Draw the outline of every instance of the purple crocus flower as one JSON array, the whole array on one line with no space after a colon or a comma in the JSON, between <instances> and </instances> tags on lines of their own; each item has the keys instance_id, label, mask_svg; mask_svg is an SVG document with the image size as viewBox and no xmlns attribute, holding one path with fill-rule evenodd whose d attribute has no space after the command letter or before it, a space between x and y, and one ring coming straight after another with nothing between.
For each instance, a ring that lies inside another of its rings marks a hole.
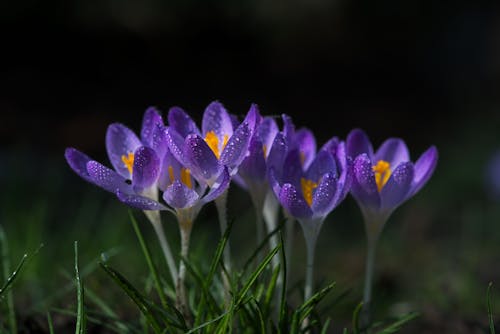
<instances>
[{"instance_id":1,"label":"purple crocus flower","mask_svg":"<svg viewBox=\"0 0 500 334\"><path fill-rule=\"evenodd\" d=\"M314 260L314 251L317 238L325 218L346 196L350 188L352 177L352 168L350 159L347 157L344 142L340 142L337 138L333 138L322 147L317 154L311 149L315 147L315 140L310 140L309 136L303 136L308 140L303 140L302 144L297 146L288 152L284 160L283 168L280 172L271 167L269 175L270 183L276 196L283 207L289 214L297 219L302 227L306 242L308 255L306 277L305 300L311 298L313 281L312 272ZM300 150L306 148L305 152L314 152L310 155L306 155Z\"/></svg>"},{"instance_id":2,"label":"purple crocus flower","mask_svg":"<svg viewBox=\"0 0 500 334\"><path fill-rule=\"evenodd\" d=\"M393 211L404 202L417 193L425 184L434 172L438 157L437 149L433 146L426 150L415 163L411 162L408 149L403 140L396 138L387 139L375 153L373 147L366 134L361 129L353 129L347 137L347 154L354 158L354 178L351 192L361 209L366 221L375 226L367 226L368 230L376 229L376 235Z\"/></svg>"},{"instance_id":3,"label":"purple crocus flower","mask_svg":"<svg viewBox=\"0 0 500 334\"><path fill-rule=\"evenodd\" d=\"M223 166L227 166L231 175L236 174L239 166L247 154L251 139L257 122L258 110L256 105L252 105L244 120L239 126L234 127L234 121L220 102L215 101L208 105L203 115L202 124L202 130L200 131L193 120L180 108L176 107L171 108L168 115L169 127L166 132L168 145L174 157L191 170L192 174L210 186L223 170Z\"/></svg>"},{"instance_id":4,"label":"purple crocus flower","mask_svg":"<svg viewBox=\"0 0 500 334\"><path fill-rule=\"evenodd\" d=\"M375 153L373 147L366 134L361 129L353 129L347 137L347 153L354 158L353 181L351 192L360 207L364 217L367 237L367 252L362 321L368 326L370 315L371 294L376 245L382 229L392 212L400 205L419 191L429 179L433 173L437 163L438 155L437 150L433 145L422 154L415 164L410 161L409 151L403 140L396 138L387 139Z\"/></svg>"}]
</instances>

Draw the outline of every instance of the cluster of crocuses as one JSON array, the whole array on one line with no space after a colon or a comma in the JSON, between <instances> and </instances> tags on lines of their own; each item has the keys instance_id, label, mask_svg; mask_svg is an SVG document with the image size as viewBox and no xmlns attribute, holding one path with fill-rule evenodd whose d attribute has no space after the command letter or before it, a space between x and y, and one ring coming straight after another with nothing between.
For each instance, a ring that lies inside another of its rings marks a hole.
<instances>
[{"instance_id":1,"label":"cluster of crocuses","mask_svg":"<svg viewBox=\"0 0 500 334\"><path fill-rule=\"evenodd\" d=\"M256 209L258 238L262 241L264 225L270 231L277 227L276 220L281 205L289 227L295 218L303 229L308 252L305 291L305 299L311 298L313 290L313 265L315 244L325 218L350 192L357 201L363 214L368 238L368 253L365 292L365 304L370 302L374 252L376 242L385 223L395 208L412 196L427 182L434 170L437 160L437 150L432 146L414 163L410 161L408 149L402 140L394 138L386 140L375 153L364 131L352 129L345 142L333 137L317 151L313 132L303 128L296 130L289 116L283 115L280 129L275 118L261 116L256 105L252 105L241 123L236 116L229 114L220 102L212 102L205 110L200 129L182 108L174 107L169 110L166 123L156 108L149 108L144 115L140 137L121 123L109 125L106 136L106 147L113 170L73 148L67 148L65 156L71 168L84 179L113 193L125 204L143 210L155 228L177 289L177 304L184 313L187 308L184 284L186 269L183 261L187 256L192 225L201 208L209 202L216 201L222 230L226 226L225 209L228 188L232 179L247 190ZM163 210L170 211L178 218L181 234L181 259L178 270L162 228L159 212ZM228 250L224 259L230 262Z\"/></svg>"}]
</instances>

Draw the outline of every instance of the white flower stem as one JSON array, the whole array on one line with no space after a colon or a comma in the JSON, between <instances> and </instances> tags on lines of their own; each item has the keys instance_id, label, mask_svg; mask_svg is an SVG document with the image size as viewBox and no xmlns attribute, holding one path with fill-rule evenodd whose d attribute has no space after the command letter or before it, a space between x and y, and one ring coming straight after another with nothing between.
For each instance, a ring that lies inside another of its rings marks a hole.
<instances>
[{"instance_id":1,"label":"white flower stem","mask_svg":"<svg viewBox=\"0 0 500 334\"><path fill-rule=\"evenodd\" d=\"M304 299L304 303L312 297L314 286L314 263L316 242L318 233L315 228L304 228L304 232L307 250L307 256L306 273L305 280ZM308 317L303 321L302 328L306 328L309 324L309 319Z\"/></svg>"},{"instance_id":2,"label":"white flower stem","mask_svg":"<svg viewBox=\"0 0 500 334\"><path fill-rule=\"evenodd\" d=\"M188 255L190 240L190 236L192 228L192 221L179 221L181 240L181 259L179 265L179 273L176 285L176 305L186 319L190 322L191 317L188 306L185 286L186 270L185 260L187 259Z\"/></svg>"},{"instance_id":3,"label":"white flower stem","mask_svg":"<svg viewBox=\"0 0 500 334\"><path fill-rule=\"evenodd\" d=\"M145 214L152 224L155 231L159 240L161 248L171 275L173 282L177 282L178 275L176 265L168 242L165 236L165 233L162 225L159 211L144 210Z\"/></svg>"},{"instance_id":4,"label":"white flower stem","mask_svg":"<svg viewBox=\"0 0 500 334\"><path fill-rule=\"evenodd\" d=\"M286 233L285 256L288 264L292 264L291 257L292 259L292 254L295 229L295 218L288 216L285 223ZM288 265L287 268L287 272L285 273L288 281L290 269L290 265Z\"/></svg>"},{"instance_id":5,"label":"white flower stem","mask_svg":"<svg viewBox=\"0 0 500 334\"><path fill-rule=\"evenodd\" d=\"M276 229L278 216L279 204L273 192L269 190L264 201L263 209L261 210L264 220L266 224L267 232L270 233ZM271 250L278 246L278 235L276 234L271 236L269 240L269 245ZM275 255L272 259L272 265L273 269L277 268L280 262L280 257ZM278 285L280 280L278 279Z\"/></svg>"},{"instance_id":6,"label":"white flower stem","mask_svg":"<svg viewBox=\"0 0 500 334\"><path fill-rule=\"evenodd\" d=\"M363 301L362 316L362 326L368 326L371 320L370 309L371 300L372 292L372 283L373 279L375 255L377 239L368 238L366 260L365 278L364 287Z\"/></svg>"},{"instance_id":7,"label":"white flower stem","mask_svg":"<svg viewBox=\"0 0 500 334\"><path fill-rule=\"evenodd\" d=\"M223 271L222 276L225 292L225 298L227 303L229 303L231 297L229 292L230 290L230 283L229 278L231 271L231 263L230 244L228 239L223 253L223 257L224 265L227 271L227 275ZM225 235L224 234L228 226L227 219L227 203L228 189L224 193L216 199L215 202L217 208L220 227L221 231L221 235Z\"/></svg>"}]
</instances>

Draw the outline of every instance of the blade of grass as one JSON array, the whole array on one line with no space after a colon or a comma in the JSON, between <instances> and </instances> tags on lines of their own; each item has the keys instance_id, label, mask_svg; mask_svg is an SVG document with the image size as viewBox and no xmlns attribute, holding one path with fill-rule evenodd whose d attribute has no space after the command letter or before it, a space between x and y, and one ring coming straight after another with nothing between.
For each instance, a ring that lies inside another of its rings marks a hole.
<instances>
[{"instance_id":1,"label":"blade of grass","mask_svg":"<svg viewBox=\"0 0 500 334\"><path fill-rule=\"evenodd\" d=\"M5 281L8 282L10 273L10 261L9 248L7 238L1 225L0 226L0 232L1 256L3 267L3 276ZM8 291L6 296L7 302L7 317L9 325L10 331L13 333L17 333L17 326L15 310L14 305L13 295L12 291ZM0 289L0 297L1 299L3 289ZM23 261L26 257L26 253L22 260Z\"/></svg>"},{"instance_id":2,"label":"blade of grass","mask_svg":"<svg viewBox=\"0 0 500 334\"><path fill-rule=\"evenodd\" d=\"M487 289L487 308L490 331L490 334L495 334L495 328L494 323L492 310L491 303L491 291L493 283L491 282L490 282Z\"/></svg>"},{"instance_id":3,"label":"blade of grass","mask_svg":"<svg viewBox=\"0 0 500 334\"><path fill-rule=\"evenodd\" d=\"M317 304L335 287L336 284L337 283L333 282L315 294L308 300L297 309L296 311L300 316L300 322L301 322L306 318L307 318Z\"/></svg>"},{"instance_id":4,"label":"blade of grass","mask_svg":"<svg viewBox=\"0 0 500 334\"><path fill-rule=\"evenodd\" d=\"M54 334L54 331L52 319L49 311L46 312L47 319L49 330L49 334Z\"/></svg>"},{"instance_id":5,"label":"blade of grass","mask_svg":"<svg viewBox=\"0 0 500 334\"><path fill-rule=\"evenodd\" d=\"M75 334L85 334L86 317L84 303L84 291L82 282L79 271L78 247L78 243L76 240L74 243L74 262L75 276L75 280L77 291L77 320L75 330Z\"/></svg>"},{"instance_id":6,"label":"blade of grass","mask_svg":"<svg viewBox=\"0 0 500 334\"><path fill-rule=\"evenodd\" d=\"M136 220L132 212L129 209L129 216L133 226L134 230L139 241L140 245L148 266L153 279L156 290L160 299L162 306L166 307L167 303L165 294L161 286L157 270L152 260L150 252L145 242L142 234L139 228Z\"/></svg>"},{"instance_id":7,"label":"blade of grass","mask_svg":"<svg viewBox=\"0 0 500 334\"><path fill-rule=\"evenodd\" d=\"M268 234L262 241L258 246L257 248L246 261L242 269L242 273L246 272L249 267L254 260L258 255L269 243L269 239L281 230L283 224L281 224Z\"/></svg>"},{"instance_id":8,"label":"blade of grass","mask_svg":"<svg viewBox=\"0 0 500 334\"><path fill-rule=\"evenodd\" d=\"M327 334L327 331L331 321L331 318L328 318L324 324L323 326L320 334Z\"/></svg>"},{"instance_id":9,"label":"blade of grass","mask_svg":"<svg viewBox=\"0 0 500 334\"><path fill-rule=\"evenodd\" d=\"M263 303L263 312L266 316L266 318L268 317L273 297L278 279L281 272L281 267L278 263L278 265L273 271L273 273L267 289L265 295Z\"/></svg>"},{"instance_id":10,"label":"blade of grass","mask_svg":"<svg viewBox=\"0 0 500 334\"><path fill-rule=\"evenodd\" d=\"M281 232L279 234L281 248L280 246L281 261L283 269L282 273L283 279L281 289L279 317L279 322L278 326L279 330L279 333L287 333L286 323L287 325L287 306L286 302L287 280L287 274L286 276L287 268L287 261L284 246L283 236Z\"/></svg>"},{"instance_id":11,"label":"blade of grass","mask_svg":"<svg viewBox=\"0 0 500 334\"><path fill-rule=\"evenodd\" d=\"M403 325L416 318L420 315L416 312L412 312L408 314L403 316L403 317L391 324L385 328L377 332L376 334L392 334L398 332L399 332Z\"/></svg>"},{"instance_id":12,"label":"blade of grass","mask_svg":"<svg viewBox=\"0 0 500 334\"><path fill-rule=\"evenodd\" d=\"M359 316L363 306L363 304L361 301L356 307L353 312L352 324L353 330L353 334L358 334L360 330L359 327Z\"/></svg>"},{"instance_id":13,"label":"blade of grass","mask_svg":"<svg viewBox=\"0 0 500 334\"><path fill-rule=\"evenodd\" d=\"M228 225L228 226L218 244L210 267L209 272L205 281L205 286L210 286L217 270L217 268L220 262L223 255L224 250L228 241L229 236L231 232L233 224L234 221L231 220Z\"/></svg>"}]
</instances>

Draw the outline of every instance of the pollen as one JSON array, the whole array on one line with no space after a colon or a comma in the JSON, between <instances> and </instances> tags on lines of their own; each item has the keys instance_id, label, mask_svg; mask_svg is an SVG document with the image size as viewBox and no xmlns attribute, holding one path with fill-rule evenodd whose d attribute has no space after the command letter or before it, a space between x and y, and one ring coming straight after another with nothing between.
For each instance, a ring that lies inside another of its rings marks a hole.
<instances>
[{"instance_id":1,"label":"pollen","mask_svg":"<svg viewBox=\"0 0 500 334\"><path fill-rule=\"evenodd\" d=\"M267 149L268 151L267 145L264 144L262 147L264 158L266 158L267 154Z\"/></svg>"},{"instance_id":2,"label":"pollen","mask_svg":"<svg viewBox=\"0 0 500 334\"><path fill-rule=\"evenodd\" d=\"M168 172L170 183L173 183L175 179L173 167L172 166L168 166Z\"/></svg>"},{"instance_id":3,"label":"pollen","mask_svg":"<svg viewBox=\"0 0 500 334\"><path fill-rule=\"evenodd\" d=\"M181 168L181 182L189 188L192 189L192 183L191 179L190 170L186 168Z\"/></svg>"},{"instance_id":4,"label":"pollen","mask_svg":"<svg viewBox=\"0 0 500 334\"><path fill-rule=\"evenodd\" d=\"M215 133L214 131L210 131L208 132L207 132L204 139L207 144L213 152L217 159L221 158L220 157L221 152L227 144L229 137L228 135L224 135L223 138L222 142L222 146L220 149L219 144L219 139Z\"/></svg>"},{"instance_id":5,"label":"pollen","mask_svg":"<svg viewBox=\"0 0 500 334\"><path fill-rule=\"evenodd\" d=\"M390 168L390 163L386 161L382 160L379 160L376 165L372 167L375 174L375 179L378 191L380 192L385 185L388 181L390 177L392 172Z\"/></svg>"},{"instance_id":6,"label":"pollen","mask_svg":"<svg viewBox=\"0 0 500 334\"><path fill-rule=\"evenodd\" d=\"M313 191L318 185L319 184L304 178L301 178L301 186L303 195L306 202L310 207L312 205L313 197Z\"/></svg>"},{"instance_id":7,"label":"pollen","mask_svg":"<svg viewBox=\"0 0 500 334\"><path fill-rule=\"evenodd\" d=\"M134 157L134 153L130 152L129 151L128 155L122 155L121 159L124 164L124 165L128 170L131 176L133 171Z\"/></svg>"}]
</instances>

